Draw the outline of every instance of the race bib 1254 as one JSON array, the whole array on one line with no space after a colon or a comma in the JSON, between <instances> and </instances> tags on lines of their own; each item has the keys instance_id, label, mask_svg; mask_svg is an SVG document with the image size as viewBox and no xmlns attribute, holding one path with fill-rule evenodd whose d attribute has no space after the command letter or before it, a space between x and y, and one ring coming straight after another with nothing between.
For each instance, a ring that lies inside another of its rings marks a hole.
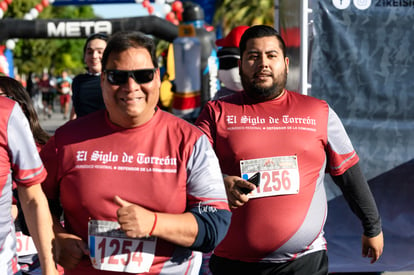
<instances>
[{"instance_id":1,"label":"race bib 1254","mask_svg":"<svg viewBox=\"0 0 414 275\"><path fill-rule=\"evenodd\" d=\"M102 270L133 273L139 273L148 272L154 259L157 238L153 237L149 238L137 239L128 238L121 229L118 222L90 220L88 226L88 230L89 234L88 241L90 252L90 258L93 266L97 269Z\"/></svg>"}]
</instances>

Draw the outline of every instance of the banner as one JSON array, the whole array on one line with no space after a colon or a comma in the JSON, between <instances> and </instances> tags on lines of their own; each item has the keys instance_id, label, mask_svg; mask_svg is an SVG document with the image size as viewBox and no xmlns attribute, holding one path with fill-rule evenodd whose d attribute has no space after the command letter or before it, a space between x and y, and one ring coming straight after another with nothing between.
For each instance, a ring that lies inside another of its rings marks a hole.
<instances>
[{"instance_id":1,"label":"banner","mask_svg":"<svg viewBox=\"0 0 414 275\"><path fill-rule=\"evenodd\" d=\"M73 5L86 5L105 4L118 4L127 3L131 4L132 3L136 3L136 1L134 0L56 0L52 3L54 6ZM150 0L150 2L154 2L154 0Z\"/></svg>"},{"instance_id":2,"label":"banner","mask_svg":"<svg viewBox=\"0 0 414 275\"><path fill-rule=\"evenodd\" d=\"M178 27L172 23L166 20L153 15L145 16L124 18L102 19L39 19L33 20L15 19L7 18L0 20L0 41L12 38L45 38L49 39L60 38L81 38L88 37L90 34L99 32L106 33L109 35L118 31L134 30L155 36L168 42L172 42L178 35Z\"/></svg>"},{"instance_id":3,"label":"banner","mask_svg":"<svg viewBox=\"0 0 414 275\"><path fill-rule=\"evenodd\" d=\"M414 270L414 209L411 197L414 192L413 168L414 150L414 56L412 52L414 48L414 1L408 0L387 1L383 0L313 0L312 4L314 28L313 47L311 53L311 95L327 101L339 115L361 160L360 164L371 186L382 217L385 243L384 254L378 263L371 265L368 260L361 257L361 241L362 227L330 180L327 182L329 201L329 213L325 229L327 238L331 272L382 271L393 271Z\"/></svg>"}]
</instances>

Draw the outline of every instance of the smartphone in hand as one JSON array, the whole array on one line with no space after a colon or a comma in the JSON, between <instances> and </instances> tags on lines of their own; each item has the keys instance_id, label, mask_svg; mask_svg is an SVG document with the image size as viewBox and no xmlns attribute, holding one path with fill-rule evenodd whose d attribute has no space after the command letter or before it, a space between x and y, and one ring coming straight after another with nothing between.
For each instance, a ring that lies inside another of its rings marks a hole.
<instances>
[{"instance_id":1,"label":"smartphone in hand","mask_svg":"<svg viewBox=\"0 0 414 275\"><path fill-rule=\"evenodd\" d=\"M258 172L256 173L248 179L246 180L252 183L257 187L259 186L260 176L260 172ZM241 188L239 189L243 192L241 193L247 194L251 192L253 190L246 188Z\"/></svg>"}]
</instances>

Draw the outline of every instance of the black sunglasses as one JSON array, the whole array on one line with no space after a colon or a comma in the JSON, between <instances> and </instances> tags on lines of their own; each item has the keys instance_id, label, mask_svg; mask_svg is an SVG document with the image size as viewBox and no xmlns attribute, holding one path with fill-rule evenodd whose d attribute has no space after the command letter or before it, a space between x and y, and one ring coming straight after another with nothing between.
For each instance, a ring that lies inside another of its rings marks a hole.
<instances>
[{"instance_id":1,"label":"black sunglasses","mask_svg":"<svg viewBox=\"0 0 414 275\"><path fill-rule=\"evenodd\" d=\"M156 69L157 68L152 68L154 69L150 69L132 70L131 71L125 70L104 70L104 71L107 75L107 79L110 84L115 85L120 85L124 84L128 82L129 77L132 77L135 81L136 83L141 84L147 83L153 81Z\"/></svg>"}]
</instances>

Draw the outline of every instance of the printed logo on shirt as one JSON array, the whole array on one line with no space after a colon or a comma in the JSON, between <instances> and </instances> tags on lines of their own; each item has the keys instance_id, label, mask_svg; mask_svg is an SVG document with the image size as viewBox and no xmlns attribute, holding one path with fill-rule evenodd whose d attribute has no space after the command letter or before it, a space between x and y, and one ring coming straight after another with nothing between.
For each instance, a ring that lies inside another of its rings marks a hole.
<instances>
[{"instance_id":1,"label":"printed logo on shirt","mask_svg":"<svg viewBox=\"0 0 414 275\"><path fill-rule=\"evenodd\" d=\"M217 208L208 204L209 202L210 204L209 200L208 202L199 202L198 207L199 212L200 214L205 213L213 213L217 212Z\"/></svg>"},{"instance_id":2,"label":"printed logo on shirt","mask_svg":"<svg viewBox=\"0 0 414 275\"><path fill-rule=\"evenodd\" d=\"M233 115L226 115L226 123L228 127L228 130L293 130L297 130L317 132L316 131L317 120L309 116L305 117L296 117L288 115L284 115L280 117L271 117L273 116L265 117L256 116L254 117L245 115L241 116Z\"/></svg>"},{"instance_id":3,"label":"printed logo on shirt","mask_svg":"<svg viewBox=\"0 0 414 275\"><path fill-rule=\"evenodd\" d=\"M84 169L104 169L126 171L154 172L167 173L177 173L177 158L173 158L169 156L150 156L143 153L139 153L131 155L125 152L119 154L111 152L106 152L97 150L90 152L86 150L80 150L76 152L76 160L78 163L75 168Z\"/></svg>"}]
</instances>

